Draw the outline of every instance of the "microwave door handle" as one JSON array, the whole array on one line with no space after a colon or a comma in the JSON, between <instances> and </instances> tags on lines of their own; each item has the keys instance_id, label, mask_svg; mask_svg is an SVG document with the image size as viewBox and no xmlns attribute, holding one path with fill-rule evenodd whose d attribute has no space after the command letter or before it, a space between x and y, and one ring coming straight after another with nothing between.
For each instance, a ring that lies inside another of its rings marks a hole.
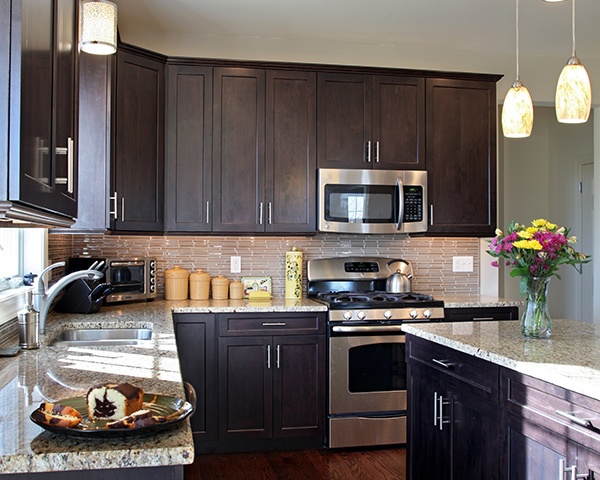
<instances>
[{"instance_id":1,"label":"microwave door handle","mask_svg":"<svg viewBox=\"0 0 600 480\"><path fill-rule=\"evenodd\" d=\"M396 182L396 186L398 193L398 214L397 218L396 225L397 230L400 230L402 226L404 213L404 188L403 183L401 178L397 177Z\"/></svg>"}]
</instances>

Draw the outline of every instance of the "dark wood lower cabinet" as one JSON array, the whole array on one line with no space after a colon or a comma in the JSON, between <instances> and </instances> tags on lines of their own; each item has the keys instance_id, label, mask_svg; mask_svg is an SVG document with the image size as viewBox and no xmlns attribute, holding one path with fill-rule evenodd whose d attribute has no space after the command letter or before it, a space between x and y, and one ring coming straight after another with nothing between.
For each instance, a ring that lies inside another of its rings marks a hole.
<instances>
[{"instance_id":1,"label":"dark wood lower cabinet","mask_svg":"<svg viewBox=\"0 0 600 480\"><path fill-rule=\"evenodd\" d=\"M322 446L324 426L324 403L323 378L325 341L323 336L315 335L283 336L248 336L219 338L219 396L220 440L234 449L249 449L254 439L282 439L304 437L316 437L318 446Z\"/></svg>"},{"instance_id":2,"label":"dark wood lower cabinet","mask_svg":"<svg viewBox=\"0 0 600 480\"><path fill-rule=\"evenodd\" d=\"M567 442L566 438L555 434L543 427L535 424L515 415L509 414L506 423L505 433L507 437L506 464L506 478L512 480L537 480L560 479L559 466L561 460L566 462L567 454Z\"/></svg>"},{"instance_id":3,"label":"dark wood lower cabinet","mask_svg":"<svg viewBox=\"0 0 600 480\"><path fill-rule=\"evenodd\" d=\"M195 444L199 446L203 443L215 442L218 436L217 421L216 362L216 333L215 329L216 321L214 314L193 314L174 314L175 332L181 371L183 379L192 384L196 392L197 398L196 411L190 420Z\"/></svg>"},{"instance_id":4,"label":"dark wood lower cabinet","mask_svg":"<svg viewBox=\"0 0 600 480\"><path fill-rule=\"evenodd\" d=\"M193 385L197 394L197 405L191 424L197 453L322 447L324 442L326 392L325 387L325 314L321 312L306 313L216 314L176 313L174 319L177 345L183 379Z\"/></svg>"},{"instance_id":5,"label":"dark wood lower cabinet","mask_svg":"<svg viewBox=\"0 0 600 480\"><path fill-rule=\"evenodd\" d=\"M452 366L456 363L465 361L464 356L457 357L451 349L438 348L427 357L427 351L412 355L416 348L427 348L416 344L408 342L409 360L409 382L408 477L414 480L443 479L467 480L499 479L498 453L499 449L499 427L497 399L484 391L479 392L468 383L430 367L426 362L428 357L433 362L442 361L456 371ZM495 371L497 379L497 370L489 369L491 382Z\"/></svg>"},{"instance_id":6,"label":"dark wood lower cabinet","mask_svg":"<svg viewBox=\"0 0 600 480\"><path fill-rule=\"evenodd\" d=\"M592 480L600 478L600 434L596 428L583 425L586 418L597 424L600 401L576 393L435 343L407 334L407 351L409 398L407 461L407 478L412 480L447 479L553 480L582 479Z\"/></svg>"}]
</instances>

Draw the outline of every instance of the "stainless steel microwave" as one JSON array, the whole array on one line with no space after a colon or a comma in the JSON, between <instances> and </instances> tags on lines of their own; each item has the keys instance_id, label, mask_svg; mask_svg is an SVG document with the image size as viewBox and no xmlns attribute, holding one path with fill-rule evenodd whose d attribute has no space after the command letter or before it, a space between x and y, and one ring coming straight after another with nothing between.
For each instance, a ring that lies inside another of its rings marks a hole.
<instances>
[{"instance_id":1,"label":"stainless steel microwave","mask_svg":"<svg viewBox=\"0 0 600 480\"><path fill-rule=\"evenodd\" d=\"M318 231L325 232L367 234L386 234L426 232L428 224L427 211L427 171L419 171L341 169L318 169Z\"/></svg>"}]
</instances>

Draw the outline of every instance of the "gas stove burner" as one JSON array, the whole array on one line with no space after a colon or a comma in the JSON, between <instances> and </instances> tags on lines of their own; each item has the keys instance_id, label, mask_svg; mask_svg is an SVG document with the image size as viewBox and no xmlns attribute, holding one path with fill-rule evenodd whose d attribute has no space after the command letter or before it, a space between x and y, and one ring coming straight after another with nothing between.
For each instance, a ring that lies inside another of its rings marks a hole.
<instances>
[{"instance_id":1,"label":"gas stove burner","mask_svg":"<svg viewBox=\"0 0 600 480\"><path fill-rule=\"evenodd\" d=\"M328 292L318 294L318 298L329 303L337 304L342 303L361 303L365 304L370 302L377 303L394 303L425 302L432 301L433 297L429 295L412 292L400 293L390 293L382 291L375 291L371 292Z\"/></svg>"}]
</instances>

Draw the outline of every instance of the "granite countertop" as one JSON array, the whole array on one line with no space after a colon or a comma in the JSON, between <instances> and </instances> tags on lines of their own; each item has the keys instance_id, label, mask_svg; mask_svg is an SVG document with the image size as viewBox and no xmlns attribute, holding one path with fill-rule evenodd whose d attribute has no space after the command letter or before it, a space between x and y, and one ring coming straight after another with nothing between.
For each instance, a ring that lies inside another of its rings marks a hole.
<instances>
[{"instance_id":1,"label":"granite countertop","mask_svg":"<svg viewBox=\"0 0 600 480\"><path fill-rule=\"evenodd\" d=\"M194 457L193 440L188 420L153 436L131 437L124 439L85 439L54 434L44 430L29 419L31 413L40 403L85 395L89 387L101 383L126 381L142 388L145 392L184 398L184 394L172 320L172 312L191 313L305 311L327 311L326 306L306 299L294 300L273 299L269 301L190 301L173 302L162 300L102 307L96 314L51 314L48 318L47 333L41 336L41 347L37 350L21 351L16 357L0 358L0 473L22 473L192 464ZM48 345L63 330L70 327L105 328L113 326L124 327L152 326L153 338L149 345L92 347Z\"/></svg>"},{"instance_id":2,"label":"granite countertop","mask_svg":"<svg viewBox=\"0 0 600 480\"><path fill-rule=\"evenodd\" d=\"M520 299L516 300L484 295L446 295L440 298L444 303L445 308L474 308L497 307L517 307L524 306L524 300Z\"/></svg>"},{"instance_id":3,"label":"granite countertop","mask_svg":"<svg viewBox=\"0 0 600 480\"><path fill-rule=\"evenodd\" d=\"M483 359L575 392L600 400L600 325L572 320L553 320L553 330L550 339L526 339L520 334L520 321L500 321L420 324L406 324L402 327L405 332Z\"/></svg>"}]
</instances>

